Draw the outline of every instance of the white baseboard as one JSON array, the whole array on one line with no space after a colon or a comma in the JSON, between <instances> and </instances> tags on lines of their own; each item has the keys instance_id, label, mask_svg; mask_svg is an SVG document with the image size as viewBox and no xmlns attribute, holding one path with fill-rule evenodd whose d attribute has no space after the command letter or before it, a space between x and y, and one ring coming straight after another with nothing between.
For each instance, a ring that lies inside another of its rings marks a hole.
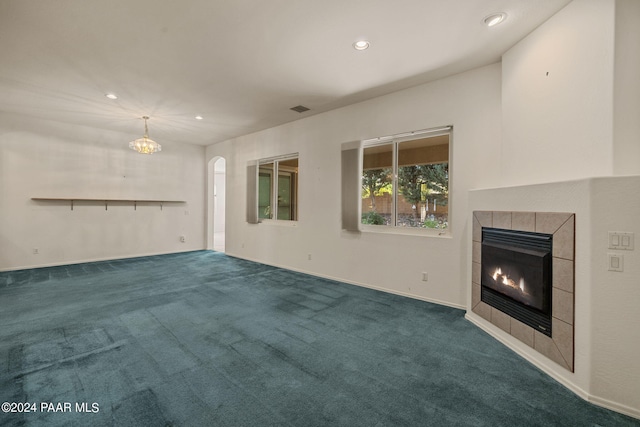
<instances>
[{"instance_id":1,"label":"white baseboard","mask_svg":"<svg viewBox=\"0 0 640 427\"><path fill-rule=\"evenodd\" d=\"M587 400L592 403L598 406L615 411L634 418L640 419L640 410L623 405L616 402L601 398L597 396L591 395Z\"/></svg>"}]
</instances>

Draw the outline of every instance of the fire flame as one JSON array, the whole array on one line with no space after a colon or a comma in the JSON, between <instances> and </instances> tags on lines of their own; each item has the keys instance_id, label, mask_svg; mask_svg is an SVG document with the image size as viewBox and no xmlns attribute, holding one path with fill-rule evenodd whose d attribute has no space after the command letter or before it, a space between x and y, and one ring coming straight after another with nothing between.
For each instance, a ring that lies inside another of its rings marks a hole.
<instances>
[{"instance_id":1,"label":"fire flame","mask_svg":"<svg viewBox=\"0 0 640 427\"><path fill-rule=\"evenodd\" d=\"M520 278L518 284L506 274L502 274L501 268L496 268L492 276L493 280L497 283L501 283L512 288L517 289L524 294L528 294L525 290L525 283L524 278Z\"/></svg>"}]
</instances>

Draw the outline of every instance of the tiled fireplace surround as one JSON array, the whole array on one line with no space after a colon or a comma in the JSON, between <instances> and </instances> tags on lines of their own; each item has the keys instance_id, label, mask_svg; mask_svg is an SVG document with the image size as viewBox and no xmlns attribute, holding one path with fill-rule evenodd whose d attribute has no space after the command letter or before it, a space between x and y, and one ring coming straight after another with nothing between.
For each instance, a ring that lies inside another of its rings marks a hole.
<instances>
[{"instance_id":1,"label":"tiled fireplace surround","mask_svg":"<svg viewBox=\"0 0 640 427\"><path fill-rule=\"evenodd\" d=\"M474 211L473 216L472 288L472 311L478 315L555 362L569 371L574 372L574 272L575 236L575 215L570 213L481 211ZM553 234L552 263L552 338L545 335L481 301L481 251L482 227L487 227Z\"/></svg>"}]
</instances>

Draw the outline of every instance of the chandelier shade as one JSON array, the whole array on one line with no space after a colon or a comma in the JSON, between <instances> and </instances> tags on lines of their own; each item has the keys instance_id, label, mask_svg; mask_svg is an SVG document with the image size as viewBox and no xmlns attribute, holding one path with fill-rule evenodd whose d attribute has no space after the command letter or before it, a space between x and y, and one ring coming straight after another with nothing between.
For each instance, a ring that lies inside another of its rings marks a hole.
<instances>
[{"instance_id":1,"label":"chandelier shade","mask_svg":"<svg viewBox=\"0 0 640 427\"><path fill-rule=\"evenodd\" d=\"M143 137L130 142L128 147L142 154L152 154L161 151L161 145L149 138L148 134L148 130L147 121L150 118L147 116L143 116L145 123L145 132Z\"/></svg>"}]
</instances>

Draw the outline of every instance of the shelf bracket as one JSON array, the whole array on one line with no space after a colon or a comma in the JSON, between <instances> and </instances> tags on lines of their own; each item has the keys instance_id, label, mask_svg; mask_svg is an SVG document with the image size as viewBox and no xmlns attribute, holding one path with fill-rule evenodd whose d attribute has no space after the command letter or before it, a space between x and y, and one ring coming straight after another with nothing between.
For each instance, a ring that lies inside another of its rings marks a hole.
<instances>
[{"instance_id":1,"label":"shelf bracket","mask_svg":"<svg viewBox=\"0 0 640 427\"><path fill-rule=\"evenodd\" d=\"M74 200L72 199L71 198L70 203L71 211L75 210L74 209Z\"/></svg>"},{"instance_id":2,"label":"shelf bracket","mask_svg":"<svg viewBox=\"0 0 640 427\"><path fill-rule=\"evenodd\" d=\"M137 210L137 201L134 201L134 210Z\"/></svg>"},{"instance_id":3,"label":"shelf bracket","mask_svg":"<svg viewBox=\"0 0 640 427\"><path fill-rule=\"evenodd\" d=\"M108 210L108 201L105 200L105 210Z\"/></svg>"},{"instance_id":4,"label":"shelf bracket","mask_svg":"<svg viewBox=\"0 0 640 427\"><path fill-rule=\"evenodd\" d=\"M163 202L160 202L161 212L163 209Z\"/></svg>"}]
</instances>

